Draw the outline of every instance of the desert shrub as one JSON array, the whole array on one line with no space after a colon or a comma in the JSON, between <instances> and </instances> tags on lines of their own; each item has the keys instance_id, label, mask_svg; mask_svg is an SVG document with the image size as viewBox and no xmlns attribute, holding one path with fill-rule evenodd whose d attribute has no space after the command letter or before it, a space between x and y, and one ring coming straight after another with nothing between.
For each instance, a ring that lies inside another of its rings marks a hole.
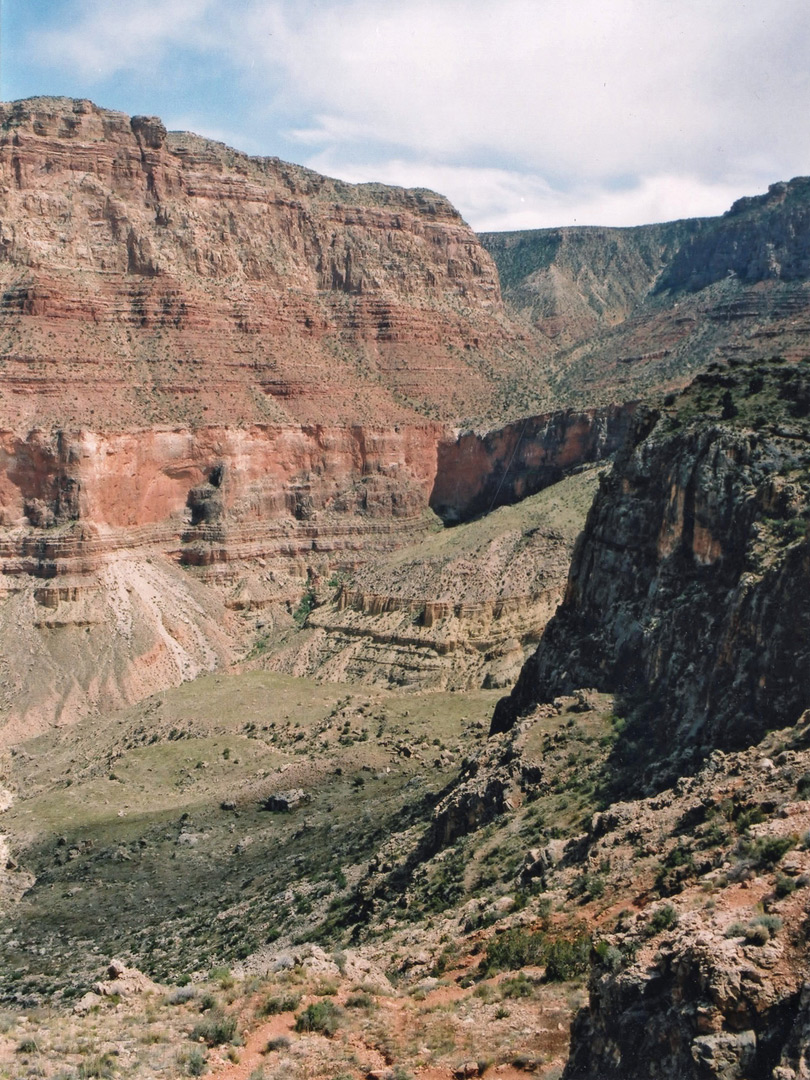
<instances>
[{"instance_id":1,"label":"desert shrub","mask_svg":"<svg viewBox=\"0 0 810 1080\"><path fill-rule=\"evenodd\" d=\"M486 947L486 953L479 966L482 973L488 974L501 970L515 970L528 965L537 965L543 963L546 935L541 932L531 933L519 928L511 928L489 940Z\"/></svg>"},{"instance_id":2,"label":"desert shrub","mask_svg":"<svg viewBox=\"0 0 810 1080\"><path fill-rule=\"evenodd\" d=\"M261 1015L277 1015L286 1012L294 1012L298 1007L300 1003L300 995L292 993L272 996L266 1000L260 1010Z\"/></svg>"},{"instance_id":3,"label":"desert shrub","mask_svg":"<svg viewBox=\"0 0 810 1080\"><path fill-rule=\"evenodd\" d=\"M32 1038L25 1038L17 1045L16 1052L20 1054L26 1054L37 1053L39 1049L36 1040Z\"/></svg>"},{"instance_id":4,"label":"desert shrub","mask_svg":"<svg viewBox=\"0 0 810 1080\"><path fill-rule=\"evenodd\" d=\"M586 934L580 934L575 939L558 939L549 943L546 949L546 980L555 982L570 980L587 971L591 946L591 938Z\"/></svg>"},{"instance_id":5,"label":"desert shrub","mask_svg":"<svg viewBox=\"0 0 810 1080\"><path fill-rule=\"evenodd\" d=\"M745 940L748 944L761 946L767 943L770 939L770 934L767 928L762 926L752 924L745 928Z\"/></svg>"},{"instance_id":6,"label":"desert shrub","mask_svg":"<svg viewBox=\"0 0 810 1080\"><path fill-rule=\"evenodd\" d=\"M734 921L726 928L725 935L726 938L732 938L743 937L745 934L745 928L744 924L738 921Z\"/></svg>"},{"instance_id":7,"label":"desert shrub","mask_svg":"<svg viewBox=\"0 0 810 1080\"><path fill-rule=\"evenodd\" d=\"M740 809L734 816L735 824L738 832L743 833L752 825L761 823L765 818L764 812L760 806L754 806L743 809Z\"/></svg>"},{"instance_id":8,"label":"desert shrub","mask_svg":"<svg viewBox=\"0 0 810 1080\"><path fill-rule=\"evenodd\" d=\"M694 863L692 851L682 843L678 843L663 859L663 865L670 869L682 866L693 868Z\"/></svg>"},{"instance_id":9,"label":"desert shrub","mask_svg":"<svg viewBox=\"0 0 810 1080\"><path fill-rule=\"evenodd\" d=\"M437 958L433 967L432 972L434 976L442 975L450 966L451 968L458 956L458 946L454 943L447 944Z\"/></svg>"},{"instance_id":10,"label":"desert shrub","mask_svg":"<svg viewBox=\"0 0 810 1080\"><path fill-rule=\"evenodd\" d=\"M605 969L612 972L618 971L624 963L625 957L621 949L603 940L597 943L595 947L595 952L600 962Z\"/></svg>"},{"instance_id":11,"label":"desert shrub","mask_svg":"<svg viewBox=\"0 0 810 1080\"><path fill-rule=\"evenodd\" d=\"M166 1000L169 1005L177 1005L184 1004L192 1000L196 997L197 993L196 989L192 986L186 985L178 988L169 993Z\"/></svg>"},{"instance_id":12,"label":"desert shrub","mask_svg":"<svg viewBox=\"0 0 810 1080\"><path fill-rule=\"evenodd\" d=\"M522 1052L515 1055L512 1059L511 1063L514 1068L522 1071L531 1072L535 1072L542 1066L544 1059L541 1055L536 1055L525 1052Z\"/></svg>"},{"instance_id":13,"label":"desert shrub","mask_svg":"<svg viewBox=\"0 0 810 1080\"><path fill-rule=\"evenodd\" d=\"M783 898L796 890L797 886L797 881L785 874L780 873L776 875L775 886L775 893L778 898Z\"/></svg>"},{"instance_id":14,"label":"desert shrub","mask_svg":"<svg viewBox=\"0 0 810 1080\"><path fill-rule=\"evenodd\" d=\"M330 1036L336 1032L340 1022L340 1011L331 1001L322 1001L309 1004L296 1018L295 1029L298 1033L315 1032Z\"/></svg>"},{"instance_id":15,"label":"desert shrub","mask_svg":"<svg viewBox=\"0 0 810 1080\"><path fill-rule=\"evenodd\" d=\"M289 1048L290 1044L290 1039L286 1036L282 1035L271 1039L267 1043L265 1052L272 1052L285 1050Z\"/></svg>"},{"instance_id":16,"label":"desert shrub","mask_svg":"<svg viewBox=\"0 0 810 1080\"><path fill-rule=\"evenodd\" d=\"M699 846L702 848L710 848L718 846L724 843L727 839L726 832L722 825L718 822L712 822L701 836L699 840Z\"/></svg>"},{"instance_id":17,"label":"desert shrub","mask_svg":"<svg viewBox=\"0 0 810 1080\"><path fill-rule=\"evenodd\" d=\"M109 1053L103 1053L85 1059L79 1066L77 1072L77 1077L81 1080L109 1080L114 1076L114 1057Z\"/></svg>"},{"instance_id":18,"label":"desert shrub","mask_svg":"<svg viewBox=\"0 0 810 1080\"><path fill-rule=\"evenodd\" d=\"M202 1040L209 1046L213 1047L234 1041L237 1035L237 1026L236 1017L219 1012L212 1012L211 1014L198 1022L191 1031L191 1038L195 1040Z\"/></svg>"},{"instance_id":19,"label":"desert shrub","mask_svg":"<svg viewBox=\"0 0 810 1080\"><path fill-rule=\"evenodd\" d=\"M220 966L211 968L209 975L209 979L213 981L217 981L222 989L229 989L234 986L235 982L229 967Z\"/></svg>"},{"instance_id":20,"label":"desert shrub","mask_svg":"<svg viewBox=\"0 0 810 1080\"><path fill-rule=\"evenodd\" d=\"M775 937L783 925L782 919L778 916L770 914L764 914L756 917L752 922L752 926L761 927L766 929L770 938Z\"/></svg>"},{"instance_id":21,"label":"desert shrub","mask_svg":"<svg viewBox=\"0 0 810 1080\"><path fill-rule=\"evenodd\" d=\"M345 1005L350 1008L371 1008L375 1004L374 999L370 994L363 992L353 992L346 998Z\"/></svg>"},{"instance_id":22,"label":"desert shrub","mask_svg":"<svg viewBox=\"0 0 810 1080\"><path fill-rule=\"evenodd\" d=\"M572 890L575 895L583 895L592 899L597 899L601 898L605 890L605 880L600 874L586 873L579 874L572 884Z\"/></svg>"},{"instance_id":23,"label":"desert shrub","mask_svg":"<svg viewBox=\"0 0 810 1080\"><path fill-rule=\"evenodd\" d=\"M205 1070L206 1064L206 1053L200 1048L195 1046L188 1054L185 1059L185 1071L188 1076L197 1077L202 1076Z\"/></svg>"},{"instance_id":24,"label":"desert shrub","mask_svg":"<svg viewBox=\"0 0 810 1080\"><path fill-rule=\"evenodd\" d=\"M798 837L794 835L783 837L761 837L754 842L749 853L751 858L755 860L757 864L763 867L772 867L778 863L788 850L794 847L798 841Z\"/></svg>"},{"instance_id":25,"label":"desert shrub","mask_svg":"<svg viewBox=\"0 0 810 1080\"><path fill-rule=\"evenodd\" d=\"M500 987L501 992L505 998L513 998L530 997L534 991L531 983L524 973L520 972L517 976L505 979L501 982Z\"/></svg>"},{"instance_id":26,"label":"desert shrub","mask_svg":"<svg viewBox=\"0 0 810 1080\"><path fill-rule=\"evenodd\" d=\"M675 908L672 904L665 904L654 911L647 924L647 932L651 935L658 933L667 929L674 928L678 922L678 914Z\"/></svg>"},{"instance_id":27,"label":"desert shrub","mask_svg":"<svg viewBox=\"0 0 810 1080\"><path fill-rule=\"evenodd\" d=\"M303 595L301 600L298 606L293 613L293 617L296 623L299 627L303 627L309 615L315 606L316 598L314 590L310 585Z\"/></svg>"}]
</instances>

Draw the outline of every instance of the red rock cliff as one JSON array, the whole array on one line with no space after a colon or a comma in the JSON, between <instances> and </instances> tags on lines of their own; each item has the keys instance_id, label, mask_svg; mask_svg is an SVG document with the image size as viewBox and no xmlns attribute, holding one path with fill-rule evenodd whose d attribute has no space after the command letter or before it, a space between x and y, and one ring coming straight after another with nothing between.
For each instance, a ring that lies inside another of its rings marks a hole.
<instances>
[{"instance_id":1,"label":"red rock cliff","mask_svg":"<svg viewBox=\"0 0 810 1080\"><path fill-rule=\"evenodd\" d=\"M41 98L0 106L0 276L4 370L0 393L1 423L22 435L34 426L123 430L160 423L206 426L259 423L398 422L426 412L454 420L493 412L493 377L508 375L519 361L524 341L503 316L495 264L451 205L434 192L342 183L272 158L255 159L187 133L167 133L160 120L105 111L86 101Z\"/></svg>"}]
</instances>

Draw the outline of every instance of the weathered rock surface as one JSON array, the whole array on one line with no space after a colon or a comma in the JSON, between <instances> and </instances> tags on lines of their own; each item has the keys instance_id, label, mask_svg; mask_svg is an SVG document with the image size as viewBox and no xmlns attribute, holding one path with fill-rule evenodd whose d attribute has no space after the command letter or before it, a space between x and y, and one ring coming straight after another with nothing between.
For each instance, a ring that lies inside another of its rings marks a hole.
<instances>
[{"instance_id":1,"label":"weathered rock surface","mask_svg":"<svg viewBox=\"0 0 810 1080\"><path fill-rule=\"evenodd\" d=\"M796 727L769 734L765 743L729 755L716 750L699 773L652 798L616 804L593 818L582 866L609 866L607 887L633 901L604 935L593 957L588 1004L573 1026L571 1056L564 1076L573 1080L637 1080L663 1074L679 1080L760 1076L783 1080L801 1076L807 1054L806 924L810 855L800 839L810 818L802 780L809 765L806 713ZM650 888L649 869L656 871L655 887Z\"/></svg>"},{"instance_id":2,"label":"weathered rock surface","mask_svg":"<svg viewBox=\"0 0 810 1080\"><path fill-rule=\"evenodd\" d=\"M527 707L584 684L618 694L620 713L635 718L622 743L637 772L644 760L669 758L671 768L683 770L713 747L747 746L770 728L795 721L810 699L807 578L810 561L806 532L810 506L810 463L802 389L807 378L803 364L779 362L700 377L669 414L640 414L635 436L603 482L573 559L565 600L509 698L498 704L492 730L505 730Z\"/></svg>"},{"instance_id":3,"label":"weathered rock surface","mask_svg":"<svg viewBox=\"0 0 810 1080\"><path fill-rule=\"evenodd\" d=\"M445 440L439 444L435 483L430 498L431 508L447 523L453 524L490 512L498 506L515 503L559 481L571 468L611 457L624 443L631 428L635 405L629 404L581 412L563 411L549 415L530 417L483 434L464 432L454 441Z\"/></svg>"},{"instance_id":4,"label":"weathered rock surface","mask_svg":"<svg viewBox=\"0 0 810 1080\"><path fill-rule=\"evenodd\" d=\"M120 961L114 959L110 964L107 971L107 978L96 983L93 989L94 993L101 996L114 996L127 997L140 994L160 991L160 986L136 968L128 967Z\"/></svg>"}]
</instances>

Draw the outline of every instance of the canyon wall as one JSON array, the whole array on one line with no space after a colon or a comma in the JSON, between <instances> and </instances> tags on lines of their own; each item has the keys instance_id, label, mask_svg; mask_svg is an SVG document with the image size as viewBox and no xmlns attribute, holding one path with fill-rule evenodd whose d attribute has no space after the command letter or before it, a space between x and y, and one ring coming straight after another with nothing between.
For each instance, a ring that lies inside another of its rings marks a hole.
<instances>
[{"instance_id":1,"label":"canyon wall","mask_svg":"<svg viewBox=\"0 0 810 1080\"><path fill-rule=\"evenodd\" d=\"M810 495L805 365L775 362L702 375L668 413L639 412L635 432L595 499L573 558L565 600L511 694L497 706L492 731L505 730L530 706L577 687L593 686L618 695L617 711L632 720L617 750L617 763L632 764L637 783L660 783L655 770L687 772L713 748L747 747L769 728L795 722L810 696L808 579Z\"/></svg>"},{"instance_id":2,"label":"canyon wall","mask_svg":"<svg viewBox=\"0 0 810 1080\"><path fill-rule=\"evenodd\" d=\"M580 413L569 411L531 417L482 434L471 432L462 433L453 441L444 441L439 446L436 478L430 498L430 506L446 523L451 524L491 511L496 507L517 502L558 481L574 467L603 460L614 454L623 443L630 429L634 406L630 405L587 410Z\"/></svg>"},{"instance_id":3,"label":"canyon wall","mask_svg":"<svg viewBox=\"0 0 810 1080\"><path fill-rule=\"evenodd\" d=\"M761 361L778 354L795 360L806 355L810 325L810 265L806 256L810 242L810 180L801 177L772 185L767 194L741 199L723 216L619 229L577 227L482 235L482 242L496 261L507 311L555 349L548 361L547 383L552 400L578 407L678 391L712 362Z\"/></svg>"},{"instance_id":4,"label":"canyon wall","mask_svg":"<svg viewBox=\"0 0 810 1080\"><path fill-rule=\"evenodd\" d=\"M635 313L683 245L696 235L700 235L709 219L692 219L627 228L572 227L480 234L481 243L492 256L498 269L503 297L509 307L559 345L564 347L620 324Z\"/></svg>"},{"instance_id":5,"label":"canyon wall","mask_svg":"<svg viewBox=\"0 0 810 1080\"><path fill-rule=\"evenodd\" d=\"M4 361L0 406L2 425L23 436L33 426L117 431L157 424L213 427L257 423L395 423L431 415L449 420L495 418L508 390L516 399L532 390L526 356L529 337L504 316L495 266L470 229L444 197L428 191L343 183L273 158L252 158L195 135L167 132L158 118L128 117L80 100L38 98L0 106L0 348Z\"/></svg>"}]
</instances>

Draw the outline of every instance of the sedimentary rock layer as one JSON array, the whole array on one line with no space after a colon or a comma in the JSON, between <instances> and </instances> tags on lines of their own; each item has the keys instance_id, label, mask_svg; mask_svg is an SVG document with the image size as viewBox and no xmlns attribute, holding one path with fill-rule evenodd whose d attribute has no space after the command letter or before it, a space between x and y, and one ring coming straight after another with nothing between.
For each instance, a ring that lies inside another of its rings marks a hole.
<instances>
[{"instance_id":1,"label":"sedimentary rock layer","mask_svg":"<svg viewBox=\"0 0 810 1080\"><path fill-rule=\"evenodd\" d=\"M434 521L428 505L434 491L455 492L457 517L469 511L471 478L454 432L438 422L399 425L250 425L222 428L155 427L127 432L33 431L23 438L9 431L0 434L0 596L5 597L4 638L8 676L3 684L7 739L31 726L72 719L90 708L125 703L250 652L255 628L241 617L259 611L265 625L274 626L281 613L295 611L303 593L338 570L349 572L423 535ZM552 582L517 598L424 596L421 604L441 622L418 648L402 628L384 633L396 647L380 677L389 682L393 663L400 682L409 670L417 684L444 684L447 664L431 683L436 653L447 657L459 643L467 650L470 626L454 636L444 608L464 607L463 623L482 622L481 639L503 686L523 661L523 641L536 640L558 599L562 567ZM477 480L487 491L487 476L496 476L504 497L512 498L615 448L603 432L627 425L618 412L535 417L524 426L520 455L505 463L504 448L514 445L514 434L475 436ZM488 672L479 664L457 678L480 684ZM329 641L324 654L333 655L340 643ZM346 600L344 622L356 604ZM381 660L375 647L369 663Z\"/></svg>"},{"instance_id":2,"label":"sedimentary rock layer","mask_svg":"<svg viewBox=\"0 0 810 1080\"><path fill-rule=\"evenodd\" d=\"M272 158L252 158L196 136L167 132L159 119L127 116L69 99L39 98L0 106L0 351L5 361L0 391L0 424L22 435L35 425L124 431L160 423L202 426L260 423L396 422L429 412L454 420L494 413L493 383L516 378L525 391L530 371L524 360L526 337L504 318L495 265L446 198L431 192L342 183Z\"/></svg>"},{"instance_id":3,"label":"sedimentary rock layer","mask_svg":"<svg viewBox=\"0 0 810 1080\"><path fill-rule=\"evenodd\" d=\"M571 552L596 488L600 470L598 466L570 476L515 506L504 507L478 520L428 535L421 541L372 560L322 592L308 618L306 631L268 654L267 664L282 671L382 686L405 686L422 689L461 689L511 686L562 598Z\"/></svg>"}]
</instances>

